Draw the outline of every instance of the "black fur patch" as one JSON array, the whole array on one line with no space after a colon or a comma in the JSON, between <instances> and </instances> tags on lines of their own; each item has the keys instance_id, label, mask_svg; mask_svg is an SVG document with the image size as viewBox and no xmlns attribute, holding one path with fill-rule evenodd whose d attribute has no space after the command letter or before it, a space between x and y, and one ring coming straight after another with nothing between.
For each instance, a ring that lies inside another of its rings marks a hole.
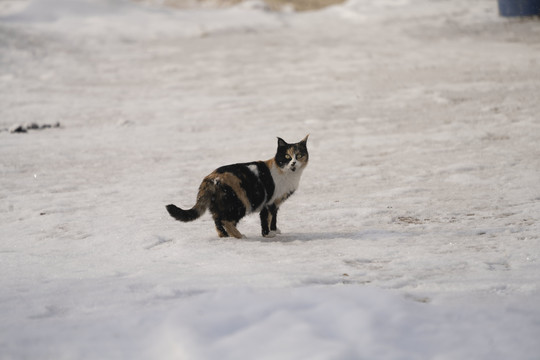
<instances>
[{"instance_id":1,"label":"black fur patch","mask_svg":"<svg viewBox=\"0 0 540 360\"><path fill-rule=\"evenodd\" d=\"M265 189L266 193L266 198L267 200L271 198L272 197L274 193L275 187L274 181L270 172L267 165L263 162L261 161L260 161L252 163L257 166L258 171L259 175L259 180L263 185Z\"/></svg>"}]
</instances>

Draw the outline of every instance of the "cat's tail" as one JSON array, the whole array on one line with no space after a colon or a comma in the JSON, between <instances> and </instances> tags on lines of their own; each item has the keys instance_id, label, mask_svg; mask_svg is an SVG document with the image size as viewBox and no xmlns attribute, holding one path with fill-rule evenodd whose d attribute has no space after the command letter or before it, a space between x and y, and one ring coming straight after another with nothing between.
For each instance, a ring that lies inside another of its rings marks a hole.
<instances>
[{"instance_id":1,"label":"cat's tail","mask_svg":"<svg viewBox=\"0 0 540 360\"><path fill-rule=\"evenodd\" d=\"M196 203L191 209L187 210L182 209L178 207L173 204L167 205L166 208L170 215L177 220L184 222L192 221L197 219L203 215L209 206L212 198L215 192L215 184L211 181L205 179L200 185Z\"/></svg>"}]
</instances>

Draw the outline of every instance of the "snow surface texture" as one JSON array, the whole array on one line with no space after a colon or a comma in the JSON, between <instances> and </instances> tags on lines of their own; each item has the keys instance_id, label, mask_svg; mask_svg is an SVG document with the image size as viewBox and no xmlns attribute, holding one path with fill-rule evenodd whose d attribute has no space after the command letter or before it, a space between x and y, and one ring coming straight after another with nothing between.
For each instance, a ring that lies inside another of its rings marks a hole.
<instances>
[{"instance_id":1,"label":"snow surface texture","mask_svg":"<svg viewBox=\"0 0 540 360\"><path fill-rule=\"evenodd\" d=\"M63 124L59 127L18 134L0 131L0 359L538 359L540 352L540 118L540 22L500 19L493 0L359 0L313 13L272 13L255 6L177 11L112 0L36 0L2 7L0 22L0 129L8 129L17 124ZM238 227L249 239L217 239L210 215L188 225L171 220L163 205L193 206L200 179L220 165L272 157L278 136L296 142L309 133L310 161L297 192L281 209L278 222L283 234L271 240L261 238L257 216L247 217Z\"/></svg>"}]
</instances>

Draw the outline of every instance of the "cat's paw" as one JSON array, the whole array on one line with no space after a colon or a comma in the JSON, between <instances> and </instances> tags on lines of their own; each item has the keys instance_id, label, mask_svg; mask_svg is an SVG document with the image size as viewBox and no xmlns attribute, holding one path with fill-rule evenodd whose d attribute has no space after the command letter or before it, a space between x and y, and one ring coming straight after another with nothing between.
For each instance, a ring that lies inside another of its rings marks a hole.
<instances>
[{"instance_id":1,"label":"cat's paw","mask_svg":"<svg viewBox=\"0 0 540 360\"><path fill-rule=\"evenodd\" d=\"M274 238L276 236L276 232L274 231L270 231L268 234L264 235L263 236L267 238Z\"/></svg>"},{"instance_id":2,"label":"cat's paw","mask_svg":"<svg viewBox=\"0 0 540 360\"><path fill-rule=\"evenodd\" d=\"M275 232L274 230L275 234L277 234L278 235L282 233L280 229L278 228L276 228Z\"/></svg>"}]
</instances>

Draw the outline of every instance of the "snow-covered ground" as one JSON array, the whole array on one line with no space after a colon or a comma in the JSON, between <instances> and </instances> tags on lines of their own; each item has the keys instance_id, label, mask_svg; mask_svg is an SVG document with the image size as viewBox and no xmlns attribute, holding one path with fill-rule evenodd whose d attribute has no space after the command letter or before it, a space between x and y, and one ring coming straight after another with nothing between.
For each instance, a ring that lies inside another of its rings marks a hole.
<instances>
[{"instance_id":1,"label":"snow-covered ground","mask_svg":"<svg viewBox=\"0 0 540 360\"><path fill-rule=\"evenodd\" d=\"M255 2L227 9L174 10L118 0L11 0L0 6L0 225L0 359L538 359L540 355L540 21L499 19L495 0L356 0L313 13L271 13ZM188 225L170 219L163 206L172 202L184 207L193 205L200 180L219 165L273 157L277 135L292 143L309 134L310 162L297 193L281 208L278 221L283 234L273 239L261 238L257 216L246 217L238 227L249 239L217 239L210 215ZM34 122L40 125L60 123L60 127L11 134L7 129Z\"/></svg>"}]
</instances>

